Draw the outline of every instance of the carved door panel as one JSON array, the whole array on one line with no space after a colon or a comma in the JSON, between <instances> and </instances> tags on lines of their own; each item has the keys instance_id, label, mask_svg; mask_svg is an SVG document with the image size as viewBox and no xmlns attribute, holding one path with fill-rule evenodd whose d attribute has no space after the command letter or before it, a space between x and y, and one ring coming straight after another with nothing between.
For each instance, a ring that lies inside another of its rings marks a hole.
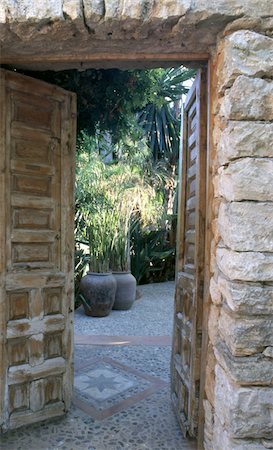
<instances>
[{"instance_id":1,"label":"carved door panel","mask_svg":"<svg viewBox=\"0 0 273 450\"><path fill-rule=\"evenodd\" d=\"M63 414L70 406L73 379L72 366L73 334L73 279L74 161L76 108L75 95L43 82L12 72L1 70L0 173L0 196L1 200L0 233L0 262L1 282L0 305L0 429L5 430Z\"/></svg>"},{"instance_id":2,"label":"carved door panel","mask_svg":"<svg viewBox=\"0 0 273 450\"><path fill-rule=\"evenodd\" d=\"M204 274L205 231L206 172L206 123L207 119L206 90L206 70L199 70L194 83L186 98L183 110L183 140L181 144L180 173L179 178L180 182L177 247L176 284L174 326L172 357L172 396L173 404L184 434L188 434L193 437L197 436L200 379L200 369L202 330L202 317Z\"/></svg>"}]
</instances>

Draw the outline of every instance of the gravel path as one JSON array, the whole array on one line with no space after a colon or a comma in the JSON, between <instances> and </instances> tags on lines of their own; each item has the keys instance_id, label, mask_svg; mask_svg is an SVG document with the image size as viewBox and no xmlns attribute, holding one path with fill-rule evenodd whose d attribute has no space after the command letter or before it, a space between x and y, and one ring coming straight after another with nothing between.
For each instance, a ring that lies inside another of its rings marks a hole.
<instances>
[{"instance_id":1,"label":"gravel path","mask_svg":"<svg viewBox=\"0 0 273 450\"><path fill-rule=\"evenodd\" d=\"M174 282L165 282L163 283L156 283L138 286L138 290L141 292L141 297L135 301L131 309L126 311L117 311L113 310L109 316L101 318L96 318L85 315L82 306L75 311L75 335L97 335L120 336L171 336L172 332L174 297L174 290L175 286Z\"/></svg>"}]
</instances>

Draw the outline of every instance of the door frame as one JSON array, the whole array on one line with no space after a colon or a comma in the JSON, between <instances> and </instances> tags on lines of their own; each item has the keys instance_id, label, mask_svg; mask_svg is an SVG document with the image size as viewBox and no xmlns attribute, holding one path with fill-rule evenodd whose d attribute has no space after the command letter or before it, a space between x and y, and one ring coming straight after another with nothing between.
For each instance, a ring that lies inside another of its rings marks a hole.
<instances>
[{"instance_id":1,"label":"door frame","mask_svg":"<svg viewBox=\"0 0 273 450\"><path fill-rule=\"evenodd\" d=\"M212 108L212 74L213 68L210 60L207 66L207 137L206 172L206 202L205 206L206 210L205 225L205 250L204 273L203 306L202 340L201 349L200 386L200 393L198 419L198 435L197 440L198 450L203 450L204 434L204 427L205 413L203 405L203 401L205 396L206 369L207 367L207 352L209 339L208 328L209 311L211 302L210 291L210 286L211 272L210 268L211 258L211 253L212 231L211 226L213 218L213 206L214 190L212 180L212 145L213 141L212 136L212 125L213 121Z\"/></svg>"},{"instance_id":2,"label":"door frame","mask_svg":"<svg viewBox=\"0 0 273 450\"><path fill-rule=\"evenodd\" d=\"M211 109L210 105L211 101L210 90L211 92L211 80L210 76L211 68L211 63L209 60L206 64L199 64L198 68L202 68L205 72L206 82L206 145L205 170L206 175L205 186L205 226L204 249L205 256L204 261L204 284L203 293L202 330L201 355L200 362L200 386L198 416L198 429L197 442L199 450L203 450L204 428L204 419L205 415L203 405L205 394L206 360L208 340L208 317L210 301L210 293L209 289L210 281L210 267L211 245L212 236L211 229L213 189L211 174L211 137L212 133L210 128L210 123L212 123L212 118L210 113ZM178 177L180 182L178 198L178 210L177 239L176 246L177 250L176 257L176 276L181 269L181 255L179 256L179 252L181 253L181 246L180 244L183 239L183 232L180 230L184 228L184 222L185 218L180 214L183 209L183 203L185 199L183 196L185 179L184 155L185 139L186 133L182 131L185 127L185 117L183 117L183 108L182 106L180 151L179 160L179 172ZM172 337L174 340L174 331ZM175 319L175 311L174 313L174 321Z\"/></svg>"},{"instance_id":3,"label":"door frame","mask_svg":"<svg viewBox=\"0 0 273 450\"><path fill-rule=\"evenodd\" d=\"M104 62L109 63L109 68L112 67L122 68L124 64L131 68L146 68L173 67L181 64L193 68L206 67L207 73L207 165L206 170L207 174L206 185L206 222L205 245L204 297L203 322L202 347L201 370L200 397L198 434L198 448L203 449L204 423L204 414L203 403L205 388L206 357L208 341L208 316L210 301L209 287L210 281L210 262L211 248L210 250L212 235L211 230L213 193L211 161L212 149L211 151L212 135L211 124L213 123L213 119L211 111L211 105L212 101L211 97L212 85L211 77L212 69L212 64L208 53L170 53L166 54L158 53L148 53L133 53L129 55L125 55L121 53L110 54L106 53L91 54L87 56L84 62L88 64L93 62L95 68L99 68ZM24 60L16 59L2 61L2 65L18 65L23 64L26 71L28 63L32 65L34 61L38 64L41 59L38 55L37 58L31 57L29 61L24 58ZM43 64L49 64L53 61L65 60L61 55L56 56L48 55L48 57L43 59ZM74 55L70 55L67 61L73 63L78 58ZM3 66L3 68L11 68Z\"/></svg>"}]
</instances>

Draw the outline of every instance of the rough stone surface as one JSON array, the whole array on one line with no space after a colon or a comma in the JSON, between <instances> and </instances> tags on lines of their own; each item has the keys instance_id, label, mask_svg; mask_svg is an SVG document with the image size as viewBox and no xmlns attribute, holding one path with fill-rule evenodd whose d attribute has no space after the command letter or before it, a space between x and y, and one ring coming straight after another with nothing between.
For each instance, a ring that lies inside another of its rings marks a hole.
<instances>
[{"instance_id":1,"label":"rough stone surface","mask_svg":"<svg viewBox=\"0 0 273 450\"><path fill-rule=\"evenodd\" d=\"M222 297L221 292L219 288L218 283L213 279L215 278L211 278L210 283L210 291L211 299L214 304L218 306L222 304Z\"/></svg>"},{"instance_id":2,"label":"rough stone surface","mask_svg":"<svg viewBox=\"0 0 273 450\"><path fill-rule=\"evenodd\" d=\"M240 316L236 317L232 313L228 313L226 309L222 308L219 323L219 333L232 354L232 355L237 356L252 355L258 352L262 352L266 346L270 346L273 341L273 329L272 324L273 316L262 316L244 317Z\"/></svg>"},{"instance_id":3,"label":"rough stone surface","mask_svg":"<svg viewBox=\"0 0 273 450\"><path fill-rule=\"evenodd\" d=\"M256 32L261 33L269 37L273 37L273 17L269 16L270 17L262 17L264 18L259 17L253 18L255 17L243 17L236 19L232 22L227 25L224 31L224 35L228 35L236 31L247 30L251 30Z\"/></svg>"},{"instance_id":4,"label":"rough stone surface","mask_svg":"<svg viewBox=\"0 0 273 450\"><path fill-rule=\"evenodd\" d=\"M241 0L210 0L212 1L204 0L194 0L191 4L193 10L199 11L208 16L213 13L219 12L218 13L222 12L222 14L241 15L249 16L254 18L261 17L269 16L273 14L273 6L270 0L261 1L259 10L257 10L257 4L256 0L248 0L246 3Z\"/></svg>"},{"instance_id":5,"label":"rough stone surface","mask_svg":"<svg viewBox=\"0 0 273 450\"><path fill-rule=\"evenodd\" d=\"M68 17L73 20L77 19L82 18L82 0L63 0L63 11L64 17Z\"/></svg>"},{"instance_id":6,"label":"rough stone surface","mask_svg":"<svg viewBox=\"0 0 273 450\"><path fill-rule=\"evenodd\" d=\"M218 287L229 308L235 312L244 315L264 315L273 314L273 286L255 283L232 282L221 276L218 279Z\"/></svg>"},{"instance_id":7,"label":"rough stone surface","mask_svg":"<svg viewBox=\"0 0 273 450\"><path fill-rule=\"evenodd\" d=\"M32 2L28 0L17 2L10 0L2 0L0 7L0 18L2 25L0 36L2 43L2 61L8 64L15 64L19 67L44 70L51 68L55 69L99 67L123 67L127 65L116 61L90 61L90 55L100 52L130 54L130 52L149 52L167 53L172 52L195 53L209 53L217 40L217 35L225 29L226 25L238 19L253 20L257 30L263 32L264 24L273 13L272 0L261 0L257 9L257 0L219 0L165 0L161 1L147 0L136 1L132 0L52 0ZM179 59L175 63L179 63Z\"/></svg>"},{"instance_id":8,"label":"rough stone surface","mask_svg":"<svg viewBox=\"0 0 273 450\"><path fill-rule=\"evenodd\" d=\"M221 309L220 307L213 304L211 304L210 309L209 315L208 324L209 337L212 344L215 345L218 340L218 325L220 314Z\"/></svg>"},{"instance_id":9,"label":"rough stone surface","mask_svg":"<svg viewBox=\"0 0 273 450\"><path fill-rule=\"evenodd\" d=\"M204 449L207 450L211 450L212 446L213 433L214 423L214 413L213 408L209 401L204 399L203 404L203 405L205 413L204 436Z\"/></svg>"},{"instance_id":10,"label":"rough stone surface","mask_svg":"<svg viewBox=\"0 0 273 450\"><path fill-rule=\"evenodd\" d=\"M273 210L272 203L233 202L231 203L222 203L219 210L218 225L220 234L226 246L236 251L258 251L273 252Z\"/></svg>"},{"instance_id":11,"label":"rough stone surface","mask_svg":"<svg viewBox=\"0 0 273 450\"><path fill-rule=\"evenodd\" d=\"M213 447L209 447L208 450L266 450L260 439L255 440L245 439L235 439L230 437L228 431L225 430L223 426L220 422L216 416L215 421Z\"/></svg>"},{"instance_id":12,"label":"rough stone surface","mask_svg":"<svg viewBox=\"0 0 273 450\"><path fill-rule=\"evenodd\" d=\"M222 165L226 164L234 159L246 157L273 157L273 123L267 123L246 121L242 122L238 121L230 121L227 126L221 134L217 150L219 164Z\"/></svg>"},{"instance_id":13,"label":"rough stone surface","mask_svg":"<svg viewBox=\"0 0 273 450\"><path fill-rule=\"evenodd\" d=\"M238 252L218 247L216 257L218 266L223 273L231 280L252 281L256 282L263 281L273 281L273 255L269 253L251 252Z\"/></svg>"},{"instance_id":14,"label":"rough stone surface","mask_svg":"<svg viewBox=\"0 0 273 450\"><path fill-rule=\"evenodd\" d=\"M268 347L263 351L263 355L266 357L271 358L273 358L273 347L271 346L269 347Z\"/></svg>"},{"instance_id":15,"label":"rough stone surface","mask_svg":"<svg viewBox=\"0 0 273 450\"><path fill-rule=\"evenodd\" d=\"M214 349L216 358L219 364L233 381L241 385L273 385L273 359L265 357L265 353L246 357L233 356L223 342L219 342Z\"/></svg>"},{"instance_id":16,"label":"rough stone surface","mask_svg":"<svg viewBox=\"0 0 273 450\"><path fill-rule=\"evenodd\" d=\"M273 183L273 159L269 158L244 158L237 161L231 162L226 168L222 166L219 170L219 194L229 201L253 200L262 201L273 201L273 191L272 187Z\"/></svg>"},{"instance_id":17,"label":"rough stone surface","mask_svg":"<svg viewBox=\"0 0 273 450\"><path fill-rule=\"evenodd\" d=\"M261 0L258 12L256 0L249 0L246 2L239 0L228 1L226 0L199 0L198 2L195 0L171 0L155 1L149 0L145 2L144 0L137 2L133 0L82 0L88 19L92 11L102 10L101 18L110 17L117 20L121 18L132 18L140 19L146 16L165 17L184 16L187 12L189 16L196 15L196 20L202 21L208 19L216 14L225 17L239 17L243 15L255 18L269 16L273 14L273 8L270 0ZM1 4L2 16L11 21L19 21L26 20L27 16L27 12L30 8L32 3L30 0L22 0L18 3L11 0L3 0ZM47 8L44 13L44 18L48 18L47 15L53 9L56 4L60 7L63 3L59 1L48 0L44 2L36 1L37 7L42 7L44 3ZM78 7L80 0L69 0L73 7Z\"/></svg>"},{"instance_id":18,"label":"rough stone surface","mask_svg":"<svg viewBox=\"0 0 273 450\"><path fill-rule=\"evenodd\" d=\"M273 39L269 37L250 31L245 31L238 31L226 37L223 43L222 61L218 67L219 85L220 90L230 87L238 76L243 75L260 78L265 77L269 78L273 76Z\"/></svg>"},{"instance_id":19,"label":"rough stone surface","mask_svg":"<svg viewBox=\"0 0 273 450\"><path fill-rule=\"evenodd\" d=\"M273 389L268 387L242 387L232 383L226 373L217 364L216 369L216 386L215 413L223 428L228 432L229 438L263 438L272 439L273 434L272 423L272 415Z\"/></svg>"},{"instance_id":20,"label":"rough stone surface","mask_svg":"<svg viewBox=\"0 0 273 450\"><path fill-rule=\"evenodd\" d=\"M41 20L45 19L50 20L63 20L62 0L48 0L38 1L33 2L28 0L13 1L15 0L5 0L1 2L1 19L5 21L13 21L24 22L33 21L37 23Z\"/></svg>"},{"instance_id":21,"label":"rough stone surface","mask_svg":"<svg viewBox=\"0 0 273 450\"><path fill-rule=\"evenodd\" d=\"M256 78L250 78L241 74L235 81L231 88L227 90L222 103L220 113L223 116L227 119L234 120L258 120L268 121L273 120L273 81Z\"/></svg>"},{"instance_id":22,"label":"rough stone surface","mask_svg":"<svg viewBox=\"0 0 273 450\"><path fill-rule=\"evenodd\" d=\"M272 449L273 447L273 439L271 440L266 439L262 439L262 443L265 448L268 449Z\"/></svg>"},{"instance_id":23,"label":"rough stone surface","mask_svg":"<svg viewBox=\"0 0 273 450\"><path fill-rule=\"evenodd\" d=\"M211 342L209 342L208 346L206 359L207 363L206 370L205 391L205 393L207 400L211 403L209 404L214 405L215 389L215 370L216 358L215 358L213 346Z\"/></svg>"}]
</instances>

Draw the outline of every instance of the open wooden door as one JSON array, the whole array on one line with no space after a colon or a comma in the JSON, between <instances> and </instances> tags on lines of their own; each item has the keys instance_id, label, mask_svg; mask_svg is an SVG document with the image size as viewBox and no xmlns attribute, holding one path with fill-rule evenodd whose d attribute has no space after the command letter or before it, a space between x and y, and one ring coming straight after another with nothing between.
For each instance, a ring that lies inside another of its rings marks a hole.
<instances>
[{"instance_id":1,"label":"open wooden door","mask_svg":"<svg viewBox=\"0 0 273 450\"><path fill-rule=\"evenodd\" d=\"M76 108L75 95L43 82L12 72L1 70L0 101L0 192L1 204L0 227L0 271L1 275L0 308L0 425L1 431L64 414L70 406L73 378L72 361L73 339L73 277L74 263L73 259L74 187L74 163Z\"/></svg>"},{"instance_id":2,"label":"open wooden door","mask_svg":"<svg viewBox=\"0 0 273 450\"><path fill-rule=\"evenodd\" d=\"M187 96L183 110L183 139L180 152L180 173L179 177L180 185L178 215L177 253L175 308L172 359L172 395L173 405L184 434L188 434L193 437L197 436L200 381L200 377L203 306L204 272L205 240L206 172L206 155L207 93L206 70L200 69L193 85Z\"/></svg>"}]
</instances>

